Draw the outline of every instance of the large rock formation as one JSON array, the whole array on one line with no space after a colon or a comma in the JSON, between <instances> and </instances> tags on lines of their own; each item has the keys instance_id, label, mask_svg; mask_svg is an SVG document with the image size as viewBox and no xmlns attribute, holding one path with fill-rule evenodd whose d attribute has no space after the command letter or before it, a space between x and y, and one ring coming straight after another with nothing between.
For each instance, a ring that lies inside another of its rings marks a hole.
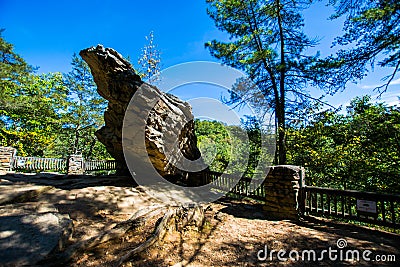
<instances>
[{"instance_id":1,"label":"large rock formation","mask_svg":"<svg viewBox=\"0 0 400 267\"><path fill-rule=\"evenodd\" d=\"M80 53L81 57L88 63L97 86L97 90L100 95L108 100L108 107L104 114L105 124L101 129L96 132L98 139L106 146L107 150L118 162L118 167L120 172L127 172L127 167L124 157L122 143L122 132L124 117L129 103L133 95L139 90L147 89L152 92L150 95L155 96L158 101L147 117L147 123L145 133L145 140L148 157L155 168L162 176L176 176L181 173L174 163L166 154L166 138L175 138L177 143L174 145L181 151L173 151L173 155L179 152L189 160L195 160L200 157L200 153L197 147L196 137L194 133L193 115L189 104L169 94L162 92L155 87L143 82L133 69L131 64L126 60L115 50L98 45L98 46L82 50ZM138 105L137 109L139 113L142 107ZM151 101L151 99L146 99L143 101ZM171 119L175 122L171 125Z\"/></svg>"}]
</instances>

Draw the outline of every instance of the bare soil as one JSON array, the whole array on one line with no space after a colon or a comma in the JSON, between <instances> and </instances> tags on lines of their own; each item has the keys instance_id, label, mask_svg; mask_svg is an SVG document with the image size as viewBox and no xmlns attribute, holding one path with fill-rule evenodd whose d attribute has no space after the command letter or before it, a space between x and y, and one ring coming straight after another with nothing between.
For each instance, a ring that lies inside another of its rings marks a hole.
<instances>
[{"instance_id":1,"label":"bare soil","mask_svg":"<svg viewBox=\"0 0 400 267\"><path fill-rule=\"evenodd\" d=\"M262 204L250 201L226 199L211 204L205 215L206 219L202 229L188 228L181 232L169 231L159 243L126 262L121 266L283 266L400 266L400 236L395 234L363 227L335 222L324 219L310 218L297 221L273 220L262 208ZM67 213L73 221L74 232L68 246L97 235L128 219L140 209L160 204L140 189L132 187L127 180L118 178L99 178L91 177L71 179L67 177L35 179L19 176L4 178L13 182L41 185L52 185L53 189L45 192L35 199L36 202L53 204L62 213ZM93 249L82 252L72 258L68 263L48 262L44 265L90 266L113 266L120 257L146 240L153 230L161 215L160 214L151 218L146 225L130 232L122 238L101 244ZM396 262L359 261L351 260L343 261L330 259L326 253L322 261L278 260L276 252L265 260L259 259L257 255L264 256L258 252L267 248L269 252L283 249L288 252L294 250L301 252L305 250L315 250L318 255L329 248L338 250L337 239L346 239L347 246L341 250L345 253L348 249L361 251L371 250L370 258L380 255L395 255Z\"/></svg>"}]
</instances>

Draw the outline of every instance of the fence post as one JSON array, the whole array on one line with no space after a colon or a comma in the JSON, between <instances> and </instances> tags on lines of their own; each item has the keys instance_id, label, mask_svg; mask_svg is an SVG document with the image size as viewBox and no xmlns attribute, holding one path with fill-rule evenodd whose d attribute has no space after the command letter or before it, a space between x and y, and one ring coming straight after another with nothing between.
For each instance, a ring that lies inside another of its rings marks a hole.
<instances>
[{"instance_id":1,"label":"fence post","mask_svg":"<svg viewBox=\"0 0 400 267\"><path fill-rule=\"evenodd\" d=\"M0 146L0 174L5 174L8 172L12 170L14 157L16 156L17 151L15 148L11 147L4 147Z\"/></svg>"},{"instance_id":2,"label":"fence post","mask_svg":"<svg viewBox=\"0 0 400 267\"><path fill-rule=\"evenodd\" d=\"M303 169L300 167L288 165L272 166L264 183L266 198L266 202L263 209L268 212L271 217L282 219L299 219L301 207L301 190L300 186L304 182Z\"/></svg>"},{"instance_id":3,"label":"fence post","mask_svg":"<svg viewBox=\"0 0 400 267\"><path fill-rule=\"evenodd\" d=\"M67 174L70 175L80 175L84 174L85 171L84 166L84 159L82 155L69 155L67 159Z\"/></svg>"},{"instance_id":4,"label":"fence post","mask_svg":"<svg viewBox=\"0 0 400 267\"><path fill-rule=\"evenodd\" d=\"M299 185L299 193L298 197L299 209L299 215L302 216L304 215L305 211L306 192L305 191L306 184L305 183L305 170L302 166L299 171L299 178L300 176Z\"/></svg>"}]
</instances>

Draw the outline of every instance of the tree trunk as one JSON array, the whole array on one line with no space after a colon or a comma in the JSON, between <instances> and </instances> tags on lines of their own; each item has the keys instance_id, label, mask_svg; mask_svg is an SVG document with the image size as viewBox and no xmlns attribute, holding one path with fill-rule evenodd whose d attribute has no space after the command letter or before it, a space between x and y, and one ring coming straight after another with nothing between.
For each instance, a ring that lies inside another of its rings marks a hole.
<instances>
[{"instance_id":1,"label":"tree trunk","mask_svg":"<svg viewBox=\"0 0 400 267\"><path fill-rule=\"evenodd\" d=\"M79 138L80 138L79 133L80 127L79 124L75 130L74 142L73 149L73 154L78 154Z\"/></svg>"},{"instance_id":2,"label":"tree trunk","mask_svg":"<svg viewBox=\"0 0 400 267\"><path fill-rule=\"evenodd\" d=\"M279 107L278 106L279 112L275 112L278 116L278 132L279 160L278 164L282 165L286 164L286 132L285 103L285 76L286 72L285 51L285 41L283 32L283 28L281 15L280 10L281 12L281 5L279 0L275 3L277 4L277 14L279 30L280 42L280 71L279 69L280 74L279 89L280 90Z\"/></svg>"}]
</instances>

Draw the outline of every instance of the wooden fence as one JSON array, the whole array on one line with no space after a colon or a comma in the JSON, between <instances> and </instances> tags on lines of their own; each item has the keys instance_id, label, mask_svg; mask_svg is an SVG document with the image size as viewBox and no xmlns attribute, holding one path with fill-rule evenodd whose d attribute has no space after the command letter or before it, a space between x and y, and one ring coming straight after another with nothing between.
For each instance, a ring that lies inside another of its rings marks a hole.
<instances>
[{"instance_id":1,"label":"wooden fence","mask_svg":"<svg viewBox=\"0 0 400 267\"><path fill-rule=\"evenodd\" d=\"M386 226L393 228L400 228L400 195L386 194L368 192L364 192L352 190L342 190L309 186L303 187L300 195L301 199L301 208L303 216L313 215L345 219L369 223L377 225Z\"/></svg>"},{"instance_id":2,"label":"wooden fence","mask_svg":"<svg viewBox=\"0 0 400 267\"><path fill-rule=\"evenodd\" d=\"M27 157L15 156L12 161L12 170L27 171L65 171L67 162L65 159L46 158L34 157Z\"/></svg>"},{"instance_id":3,"label":"wooden fence","mask_svg":"<svg viewBox=\"0 0 400 267\"><path fill-rule=\"evenodd\" d=\"M209 171L206 175L208 176L207 179L208 182L213 182L214 186L214 189L229 192L229 194L238 197L247 197L262 201L265 201L266 197L265 187L262 184L257 187L255 181L248 177L242 177L238 182L238 177L233 174L225 174L217 172Z\"/></svg>"},{"instance_id":4,"label":"wooden fence","mask_svg":"<svg viewBox=\"0 0 400 267\"><path fill-rule=\"evenodd\" d=\"M34 157L27 157L15 156L12 160L11 169L17 171L30 171L34 172L43 171L52 171L56 172L67 173L67 159L46 158ZM83 169L84 173L92 172L97 171L107 171L116 170L116 160L88 160L83 162Z\"/></svg>"},{"instance_id":5,"label":"wooden fence","mask_svg":"<svg viewBox=\"0 0 400 267\"><path fill-rule=\"evenodd\" d=\"M106 170L110 171L111 170L116 170L116 161L114 160L94 160L90 161L85 161L84 164L84 168L85 172L95 171Z\"/></svg>"}]
</instances>

